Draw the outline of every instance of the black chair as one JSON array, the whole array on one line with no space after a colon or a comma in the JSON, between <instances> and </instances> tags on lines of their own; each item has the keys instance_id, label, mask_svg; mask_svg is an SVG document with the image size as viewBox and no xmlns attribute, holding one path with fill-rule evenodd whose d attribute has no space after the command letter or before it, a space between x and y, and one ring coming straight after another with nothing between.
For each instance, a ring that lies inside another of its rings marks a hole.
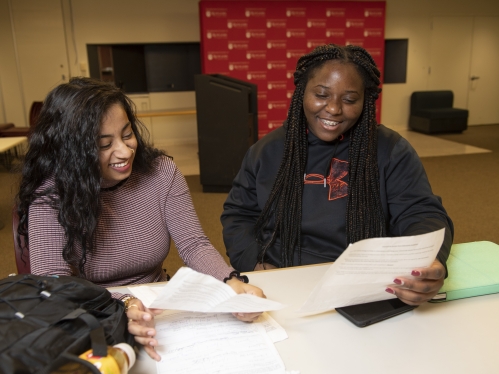
<instances>
[{"instance_id":1,"label":"black chair","mask_svg":"<svg viewBox=\"0 0 499 374\"><path fill-rule=\"evenodd\" d=\"M425 133L461 132L467 129L468 115L468 110L463 109L453 108L453 92L449 90L443 91L423 91L413 92L411 96L410 116L409 121L409 127L413 130Z\"/></svg>"}]
</instances>

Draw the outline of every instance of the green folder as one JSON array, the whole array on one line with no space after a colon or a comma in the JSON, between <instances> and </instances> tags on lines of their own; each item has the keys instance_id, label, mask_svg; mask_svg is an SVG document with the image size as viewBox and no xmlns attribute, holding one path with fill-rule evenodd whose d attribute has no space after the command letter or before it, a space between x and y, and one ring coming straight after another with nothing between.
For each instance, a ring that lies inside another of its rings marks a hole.
<instances>
[{"instance_id":1,"label":"green folder","mask_svg":"<svg viewBox=\"0 0 499 374\"><path fill-rule=\"evenodd\" d=\"M499 293L499 245L488 241L480 241L453 245L447 262L448 276L439 292L430 302L441 302L495 293Z\"/></svg>"}]
</instances>

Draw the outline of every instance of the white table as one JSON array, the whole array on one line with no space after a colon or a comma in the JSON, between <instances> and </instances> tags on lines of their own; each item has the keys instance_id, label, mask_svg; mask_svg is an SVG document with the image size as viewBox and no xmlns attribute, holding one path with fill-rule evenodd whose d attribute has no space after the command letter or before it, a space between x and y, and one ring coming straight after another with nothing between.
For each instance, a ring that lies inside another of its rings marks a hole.
<instances>
[{"instance_id":1,"label":"white table","mask_svg":"<svg viewBox=\"0 0 499 374\"><path fill-rule=\"evenodd\" d=\"M311 317L296 317L293 313L303 302L329 266L328 264L249 273L250 283L262 288L269 299L277 300L290 306L286 309L270 313L285 329L290 338L275 344L288 370L299 370L301 374L344 373L471 373L476 374L499 373L499 294L478 297L437 304L427 303L412 311L364 328L358 328L334 311ZM155 373L155 363L142 351L131 373Z\"/></svg>"},{"instance_id":2,"label":"white table","mask_svg":"<svg viewBox=\"0 0 499 374\"><path fill-rule=\"evenodd\" d=\"M14 157L11 153L11 150L16 150L16 157L17 155L17 150L16 148L27 143L27 137L21 136L23 137L0 137L0 153L3 159L6 169L10 169Z\"/></svg>"},{"instance_id":3,"label":"white table","mask_svg":"<svg viewBox=\"0 0 499 374\"><path fill-rule=\"evenodd\" d=\"M0 153L2 153L10 150L18 146L19 145L27 142L27 137L21 136L23 137L0 137Z\"/></svg>"}]
</instances>

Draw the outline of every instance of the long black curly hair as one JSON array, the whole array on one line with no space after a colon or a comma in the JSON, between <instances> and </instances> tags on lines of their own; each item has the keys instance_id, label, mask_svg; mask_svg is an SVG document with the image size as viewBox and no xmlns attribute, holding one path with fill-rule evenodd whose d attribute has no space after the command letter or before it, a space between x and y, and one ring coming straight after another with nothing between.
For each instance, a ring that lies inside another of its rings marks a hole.
<instances>
[{"instance_id":1,"label":"long black curly hair","mask_svg":"<svg viewBox=\"0 0 499 374\"><path fill-rule=\"evenodd\" d=\"M342 46L330 44L318 47L308 54L301 57L298 61L294 77L295 88L288 113L283 157L269 197L255 225L255 236L261 247L259 261L264 263L266 250L272 246L279 236L281 244L281 254L280 267L293 266L294 251L298 250L298 260L301 265L301 231L303 180L308 151L307 132L308 125L303 108L303 99L306 86L310 78L325 62L333 60L354 65L363 80L365 93L362 113L358 121L351 130L349 150L349 178L346 217L346 231L347 245L366 238L386 236L386 226L381 203L377 159L377 128L375 102L379 96L380 73L371 55L360 46ZM265 242L261 239L265 230L272 222L274 226L270 238Z\"/></svg>"},{"instance_id":2,"label":"long black curly hair","mask_svg":"<svg viewBox=\"0 0 499 374\"><path fill-rule=\"evenodd\" d=\"M133 171L145 173L151 170L153 160L164 153L151 147L148 142L149 136L146 128L136 117L134 104L121 90L112 84L89 78L77 77L64 84L59 85L48 94L29 140L29 145L23 165L19 191L16 197L17 211L19 218L17 237L19 243L24 243L23 251L29 250L28 223L29 208L31 204L42 202L48 204L58 212L58 221L64 230L66 242L62 250L63 258L72 268L76 275L83 276L87 253L92 252L95 246L96 230L100 214L100 194L102 178L99 163L99 148L98 143L101 124L110 107L115 104L120 104L125 111L137 140L137 147L133 165ZM49 180L54 183L44 183Z\"/></svg>"}]
</instances>

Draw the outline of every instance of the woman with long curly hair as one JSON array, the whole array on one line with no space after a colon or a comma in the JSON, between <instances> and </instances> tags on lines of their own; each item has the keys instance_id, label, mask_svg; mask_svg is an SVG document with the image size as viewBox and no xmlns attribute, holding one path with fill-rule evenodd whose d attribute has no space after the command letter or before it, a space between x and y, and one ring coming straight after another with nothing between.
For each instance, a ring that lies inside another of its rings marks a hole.
<instances>
[{"instance_id":1,"label":"woman with long curly hair","mask_svg":"<svg viewBox=\"0 0 499 374\"><path fill-rule=\"evenodd\" d=\"M426 269L414 269L410 275L398 277L386 290L409 304L419 304L432 298L442 286L446 271L445 264L452 244L453 226L438 196L433 194L423 167L414 149L397 133L377 123L375 102L379 95L380 73L368 52L360 47L329 44L319 47L299 59L294 76L295 89L284 126L272 132L253 145L247 153L224 206L222 217L224 239L231 264L241 272L335 261L349 244L366 238L415 235L429 232L445 227L445 240L433 265Z\"/></svg>"},{"instance_id":2,"label":"woman with long curly hair","mask_svg":"<svg viewBox=\"0 0 499 374\"><path fill-rule=\"evenodd\" d=\"M171 237L175 242L181 257L189 267L225 281L238 293L248 293L264 296L259 288L243 283L244 278L227 265L202 231L185 180L170 157L148 145L145 135L147 131L136 117L133 103L122 91L113 85L88 78L72 78L69 83L59 85L49 93L44 102L38 121L30 138L17 199L17 212L19 217L18 240L25 243L23 251L28 251L31 273L39 275L65 275L82 277L104 287L121 286L167 280L162 265L169 251ZM129 295L112 294L125 302L130 331L153 359L159 360L154 348L158 343L155 338L154 315L159 311L145 308L141 301ZM239 313L235 316L244 321L252 321L259 313Z\"/></svg>"}]
</instances>

